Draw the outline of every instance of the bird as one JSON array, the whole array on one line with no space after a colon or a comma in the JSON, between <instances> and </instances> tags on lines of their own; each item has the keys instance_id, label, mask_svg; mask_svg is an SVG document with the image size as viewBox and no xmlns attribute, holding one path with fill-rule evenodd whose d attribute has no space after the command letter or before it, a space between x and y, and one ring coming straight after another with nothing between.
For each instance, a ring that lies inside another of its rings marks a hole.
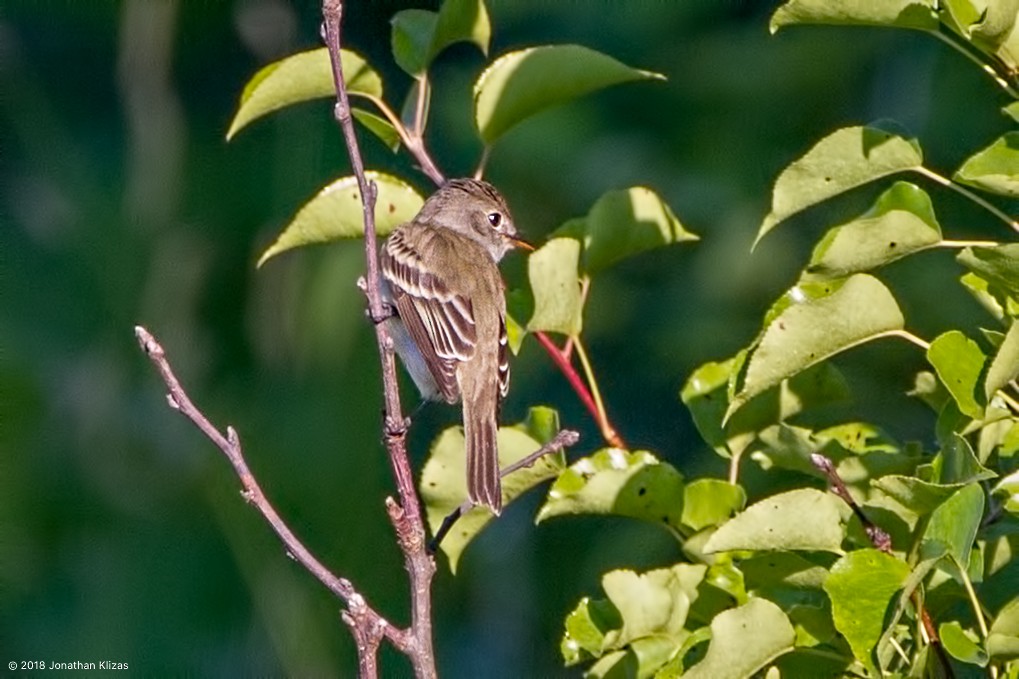
<instances>
[{"instance_id":1,"label":"bird","mask_svg":"<svg viewBox=\"0 0 1019 679\"><path fill-rule=\"evenodd\" d=\"M511 248L535 249L518 234L506 200L491 184L477 178L450 179L428 198L414 218L396 228L382 244L380 258L383 300L393 309L393 316L386 321L397 353L424 400L462 403L468 497L474 505L485 505L497 516L502 507L497 437L499 408L508 391L510 375L506 321L505 287L497 264Z\"/></svg>"}]
</instances>

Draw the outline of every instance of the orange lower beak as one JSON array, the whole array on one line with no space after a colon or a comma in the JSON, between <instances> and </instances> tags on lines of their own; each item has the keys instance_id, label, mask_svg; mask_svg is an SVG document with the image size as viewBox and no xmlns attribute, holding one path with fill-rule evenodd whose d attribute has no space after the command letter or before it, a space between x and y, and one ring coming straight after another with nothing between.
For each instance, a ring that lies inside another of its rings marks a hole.
<instances>
[{"instance_id":1,"label":"orange lower beak","mask_svg":"<svg viewBox=\"0 0 1019 679\"><path fill-rule=\"evenodd\" d=\"M532 252L536 250L536 247L527 241L518 237L514 236L507 239L515 246Z\"/></svg>"}]
</instances>

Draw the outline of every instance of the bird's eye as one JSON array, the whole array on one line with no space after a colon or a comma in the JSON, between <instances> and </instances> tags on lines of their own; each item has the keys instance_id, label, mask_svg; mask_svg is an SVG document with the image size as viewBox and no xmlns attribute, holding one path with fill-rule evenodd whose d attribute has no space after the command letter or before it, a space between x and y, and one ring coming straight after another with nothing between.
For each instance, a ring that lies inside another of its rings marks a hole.
<instances>
[{"instance_id":1,"label":"bird's eye","mask_svg":"<svg viewBox=\"0 0 1019 679\"><path fill-rule=\"evenodd\" d=\"M498 212L492 212L487 215L488 220L492 227L498 228L502 222L502 215Z\"/></svg>"}]
</instances>

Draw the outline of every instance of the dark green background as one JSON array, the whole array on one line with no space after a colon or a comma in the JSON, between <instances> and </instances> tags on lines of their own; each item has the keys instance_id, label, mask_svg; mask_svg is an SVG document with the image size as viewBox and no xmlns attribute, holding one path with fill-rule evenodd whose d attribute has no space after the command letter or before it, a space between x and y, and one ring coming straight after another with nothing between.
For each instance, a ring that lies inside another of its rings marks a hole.
<instances>
[{"instance_id":1,"label":"dark green background","mask_svg":"<svg viewBox=\"0 0 1019 679\"><path fill-rule=\"evenodd\" d=\"M393 488L380 440L378 357L354 282L363 265L360 247L348 243L285 254L256 272L255 259L299 206L327 182L350 171L327 101L304 105L256 123L228 145L223 138L243 84L265 62L318 44L319 7L309 0L65 2L3 2L0 20L0 668L13 660L127 662L136 674L352 676L355 652L334 598L287 557L260 517L240 500L236 478L214 447L166 406L161 382L135 344L132 327L144 323L162 342L191 395L216 423L239 429L249 462L278 509L319 559L352 580L379 610L399 625L407 622L405 573L381 501ZM779 170L833 128L893 116L919 136L930 166L947 173L1006 127L994 83L936 41L914 32L799 27L769 37L766 20L777 3L720 0L490 0L494 55L533 44L579 42L669 79L625 85L548 112L514 129L495 149L487 174L507 195L519 225L536 241L608 190L642 183L660 192L701 242L652 253L622 264L594 283L584 329L612 419L630 445L651 449L688 474L719 473L723 466L702 446L676 393L694 366L730 355L752 338L766 305L792 283L823 226L862 211L879 187L868 187L794 220L748 252ZM682 557L677 543L657 528L609 518L561 519L533 527L538 491L515 504L468 550L454 579L441 561L434 589L438 662L444 676L518 677L566 675L558 656L562 619L582 595L600 595L599 577L607 568L664 566ZM899 437L931 439L931 416L903 395L924 358L913 347L887 341L839 359L859 397L829 420L869 417ZM485 63L475 48L457 45L437 62L429 142L440 165L451 175L470 173L481 150L472 129L469 89ZM910 329L926 338L980 312L951 281L957 270L948 252L893 266L886 277L905 310ZM598 434L548 358L529 340L517 360L505 420L520 419L530 404L551 404L586 436L570 458L595 450ZM399 102L410 83L388 57L388 19L406 2L350 1L344 43L363 54L382 73L390 102ZM987 216L930 186L951 237L1000 235ZM457 421L457 410L434 405L422 414L410 439L418 465L436 431ZM368 166L398 172L426 192L428 181L361 131ZM408 674L406 660L387 649L382 658L386 677ZM504 268L511 285L522 282L523 259L515 255Z\"/></svg>"}]
</instances>

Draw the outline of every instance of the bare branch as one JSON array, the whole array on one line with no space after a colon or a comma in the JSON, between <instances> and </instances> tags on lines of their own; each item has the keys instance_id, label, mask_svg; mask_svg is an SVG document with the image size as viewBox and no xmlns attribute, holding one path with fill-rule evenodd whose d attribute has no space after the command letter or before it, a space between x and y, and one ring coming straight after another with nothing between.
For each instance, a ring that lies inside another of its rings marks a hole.
<instances>
[{"instance_id":1,"label":"bare branch","mask_svg":"<svg viewBox=\"0 0 1019 679\"><path fill-rule=\"evenodd\" d=\"M341 0L323 0L324 38L330 55L337 96L335 116L341 128L362 199L365 237L366 275L364 287L368 302L369 313L374 322L380 358L385 408L384 439L400 498L399 504L391 498L387 498L387 510L396 533L409 575L411 592L411 620L410 634L401 650L408 654L418 679L436 677L432 640L430 584L435 571L435 562L427 551L424 524L405 441L406 427L400 403L393 345L386 323L381 323L386 311L382 301L374 215L376 196L375 186L367 181L352 118L341 61L341 24L343 7ZM358 638L359 650L364 642L366 651L374 652L370 637Z\"/></svg>"},{"instance_id":2,"label":"bare branch","mask_svg":"<svg viewBox=\"0 0 1019 679\"><path fill-rule=\"evenodd\" d=\"M347 579L338 577L313 556L286 524L267 499L245 461L239 436L233 427L227 426L225 437L192 402L175 375L166 357L164 349L144 327L135 326L135 335L142 349L155 365L168 389L167 398L170 406L186 417L221 450L234 469L242 484L242 497L259 511L277 534L289 555L299 563L345 603L351 613L382 635L393 640L394 645L405 644L404 632L394 628L370 607Z\"/></svg>"}]
</instances>

